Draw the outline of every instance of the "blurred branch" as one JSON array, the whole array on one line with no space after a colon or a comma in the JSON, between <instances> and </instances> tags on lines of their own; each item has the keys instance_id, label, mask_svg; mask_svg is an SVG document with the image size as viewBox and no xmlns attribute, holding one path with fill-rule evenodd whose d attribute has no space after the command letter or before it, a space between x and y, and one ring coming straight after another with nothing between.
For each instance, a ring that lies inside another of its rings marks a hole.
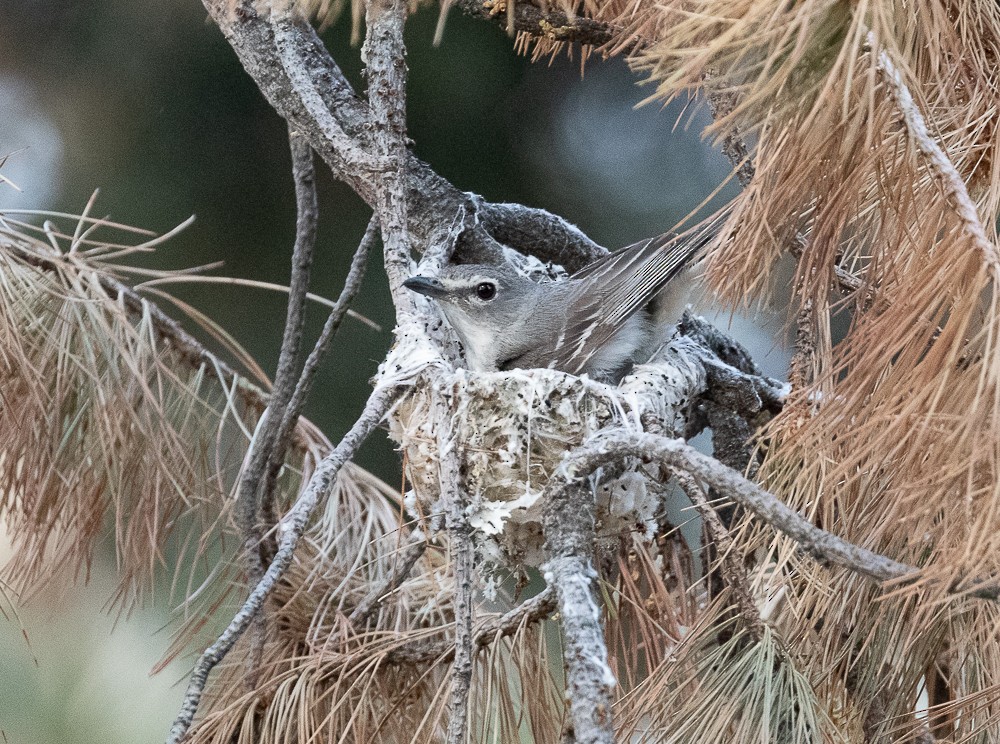
<instances>
[{"instance_id":1,"label":"blurred branch","mask_svg":"<svg viewBox=\"0 0 1000 744\"><path fill-rule=\"evenodd\" d=\"M878 56L878 66L883 75L905 123L909 135L941 180L946 195L952 202L959 219L996 277L1000 272L1000 255L997 248L987 236L974 201L970 196L963 178L942 148L929 133L925 120L913 98L900 73L887 51L879 48L874 32L868 32L867 44Z\"/></svg>"},{"instance_id":2,"label":"blurred branch","mask_svg":"<svg viewBox=\"0 0 1000 744\"><path fill-rule=\"evenodd\" d=\"M253 0L203 0L205 6L270 104L303 135L334 172L373 208L377 206L377 189L386 168L378 142L380 123L371 106L356 94L310 25L301 18L276 13L269 19L258 13ZM406 150L403 184L408 193L407 227L415 249L446 241L450 225L463 210L473 218L455 248L462 261L500 261L502 240L515 249L575 270L607 252L566 221L543 210L491 204L474 195L460 191ZM530 216L531 230L512 223Z\"/></svg>"},{"instance_id":3,"label":"blurred branch","mask_svg":"<svg viewBox=\"0 0 1000 744\"><path fill-rule=\"evenodd\" d=\"M264 558L262 554L264 527L260 518L272 511L274 479L265 477L272 466L284 460L286 441L282 441L283 426L297 382L297 372L305 322L305 306L315 245L318 211L312 153L310 145L290 129L289 136L297 209L296 237L293 250L289 297L284 331L270 404L259 421L239 483L237 494L237 517L244 542L248 584L258 584L264 574ZM257 670L262 655L266 628L266 619L263 612L258 614L247 664L247 687L255 687Z\"/></svg>"},{"instance_id":4,"label":"blurred branch","mask_svg":"<svg viewBox=\"0 0 1000 744\"><path fill-rule=\"evenodd\" d=\"M201 655L192 673L179 713L172 726L166 744L179 744L187 734L198 708L210 672L223 659L246 630L266 599L291 563L296 548L321 497L329 491L340 469L354 454L363 442L382 420L399 393L399 388L379 387L370 396L361 415L333 451L318 464L305 488L278 526L280 538L277 552L264 575L218 639Z\"/></svg>"}]
</instances>

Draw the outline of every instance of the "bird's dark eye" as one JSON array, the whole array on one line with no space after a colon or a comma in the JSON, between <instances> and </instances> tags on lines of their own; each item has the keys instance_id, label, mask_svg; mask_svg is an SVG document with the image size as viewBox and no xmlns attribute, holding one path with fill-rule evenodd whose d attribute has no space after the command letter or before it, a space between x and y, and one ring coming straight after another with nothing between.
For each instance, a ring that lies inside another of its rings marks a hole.
<instances>
[{"instance_id":1,"label":"bird's dark eye","mask_svg":"<svg viewBox=\"0 0 1000 744\"><path fill-rule=\"evenodd\" d=\"M495 297L497 289L495 284L488 282L484 282L477 285L475 289L476 294L481 300L488 301Z\"/></svg>"}]
</instances>

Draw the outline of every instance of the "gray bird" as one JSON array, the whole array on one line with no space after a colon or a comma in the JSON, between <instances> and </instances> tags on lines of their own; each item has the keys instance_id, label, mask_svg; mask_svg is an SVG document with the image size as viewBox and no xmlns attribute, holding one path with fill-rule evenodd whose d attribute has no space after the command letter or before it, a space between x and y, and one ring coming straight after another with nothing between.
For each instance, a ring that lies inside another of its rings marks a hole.
<instances>
[{"instance_id":1,"label":"gray bird","mask_svg":"<svg viewBox=\"0 0 1000 744\"><path fill-rule=\"evenodd\" d=\"M636 243L592 262L562 282L535 283L506 265L456 265L446 267L437 277L415 276L404 281L406 288L435 299L462 342L470 369L481 371L540 368L548 368L613 382L618 380L635 364L646 360L654 347L654 324L649 306L657 294L709 239L700 231L698 238L681 239L671 233Z\"/></svg>"}]
</instances>

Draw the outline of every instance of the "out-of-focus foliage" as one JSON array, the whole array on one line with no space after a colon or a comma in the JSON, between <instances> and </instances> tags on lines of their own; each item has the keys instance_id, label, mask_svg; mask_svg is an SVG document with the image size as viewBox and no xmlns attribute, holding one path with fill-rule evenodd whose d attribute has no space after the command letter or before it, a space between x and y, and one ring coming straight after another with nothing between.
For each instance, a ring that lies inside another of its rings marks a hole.
<instances>
[{"instance_id":1,"label":"out-of-focus foliage","mask_svg":"<svg viewBox=\"0 0 1000 744\"><path fill-rule=\"evenodd\" d=\"M769 556L756 580L765 596L782 595L786 610L777 617L798 663L845 736L881 737L890 730L918 732L922 724L912 716L924 680L940 679L947 691L931 719L934 733L951 741L995 740L998 694L983 680L1000 674L995 644L971 650L967 642L995 625L995 609L943 597L966 586L968 577L997 575L1000 519L1000 297L1000 262L996 229L1000 195L1000 91L997 78L1000 6L988 1L876 2L731 0L624 2L556 2L556 7L608 23L614 37L608 49L629 49L631 63L656 85L655 97L667 101L699 89L720 104L721 114L710 130L721 140L738 135L749 141L755 175L735 203L726 236L707 258L707 278L728 302L738 305L764 293L782 254L800 252L791 311L800 331L791 402L762 435L768 449L760 475L776 494L838 535L922 567L925 579L882 599L863 581L802 562L787 540L751 530L743 536L743 549L764 548ZM849 313L852 323L842 339L830 330L835 317ZM691 713L704 709L700 695L684 700ZM557 51L560 43L541 38L538 51ZM718 738L702 727L692 741ZM830 291L846 274L847 292Z\"/></svg>"},{"instance_id":2,"label":"out-of-focus foliage","mask_svg":"<svg viewBox=\"0 0 1000 744\"><path fill-rule=\"evenodd\" d=\"M17 517L26 531L16 562L31 602L20 614L32 644L26 645L16 620L4 624L5 663L0 689L0 728L12 741L134 741L164 731L173 706L114 706L101 696L122 699L104 679L132 677L105 669L107 657L144 675L158 658L181 652L192 632L209 636L216 625L201 626L202 609L219 609L207 588L173 614L176 598L193 593L207 578L222 590L241 570L230 562L237 541L218 541L229 525L224 503L244 442L233 419L223 441L225 480L188 485L220 463L202 459L216 444L201 439L228 398L207 371L173 366L172 352L156 345L148 320L100 305L110 296L96 275L60 258L58 271L40 272L22 264L12 268L15 284L31 290L6 296L24 319L30 301L40 305L33 358L74 375L47 381L28 378L36 393L5 409L5 416L44 414L46 426L20 435L51 446L29 451L34 459L57 455L80 489L61 488L54 460L30 475L7 460L38 508ZM196 221L152 254L134 253L123 260L160 270L223 261L225 275L286 283L294 220L285 126L266 105L197 1L139 4L117 0L77 3L34 1L7 4L0 16L0 158L8 156L1 172L22 190L0 183L0 207L83 210L96 186L103 189L93 213L165 231L195 213ZM497 199L546 206L566 216L611 247L669 228L725 178L725 161L698 140L698 126L670 133L679 105L665 113L630 108L641 98L623 64L592 67L581 81L576 65L534 66L513 54L504 31L451 14L440 48L431 46L438 10L426 9L409 21L409 128L417 153L460 187ZM381 333L347 320L307 413L332 438L345 429L368 389L367 381L389 342L392 314L380 269L374 269L355 308L384 327ZM175 283L161 287L204 313L232 334L267 371L274 368L285 304L281 294L218 285ZM369 215L359 199L320 171L322 221L313 292L334 295ZM89 639L95 605L58 604L59 584L34 591L59 556L66 575L92 580L132 610L134 634L186 616L180 635L161 632L145 646L121 631L100 645ZM346 14L323 37L352 81L360 88L358 49L350 47L350 20ZM130 427L151 425L156 406L170 408L179 427L154 449L131 446ZM358 459L395 484L399 458L377 437ZM495 674L513 658L543 659L534 643L546 643L526 630L483 674ZM89 469L79 460L83 422L104 431L106 448L90 452L112 470ZM119 397L89 409L77 393L117 380ZM125 375L130 369L164 385L129 388ZM184 654L156 682L174 682L191 658ZM150 406L128 409L116 404L133 393ZM141 489L151 472L159 473L161 491ZM315 335L326 312L312 310L309 331ZM83 711L106 711L107 719L91 726ZM94 338L74 319L111 334ZM73 234L75 221L63 218L54 227ZM394 550L399 535L390 531L380 543ZM550 674L544 664L536 664L534 680ZM52 445L59 432L66 433L64 450ZM201 445L180 453L178 439ZM45 471L50 489L35 489ZM560 692L530 702L550 704ZM52 343L58 327L67 345ZM142 727L139 715L160 717ZM173 389L198 395L171 398ZM206 527L206 544L193 539ZM60 646L57 632L74 639Z\"/></svg>"}]
</instances>

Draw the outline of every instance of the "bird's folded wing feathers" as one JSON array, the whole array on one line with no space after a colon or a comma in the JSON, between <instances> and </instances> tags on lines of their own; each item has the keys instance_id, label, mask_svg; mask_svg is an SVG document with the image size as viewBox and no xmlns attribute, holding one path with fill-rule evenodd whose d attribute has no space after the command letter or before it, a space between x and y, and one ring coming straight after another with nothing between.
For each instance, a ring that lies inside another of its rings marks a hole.
<instances>
[{"instance_id":1,"label":"bird's folded wing feathers","mask_svg":"<svg viewBox=\"0 0 1000 744\"><path fill-rule=\"evenodd\" d=\"M565 325L550 366L576 374L582 373L593 356L621 327L628 318L647 305L666 283L680 271L712 235L699 230L695 235L677 236L671 233L648 239L624 248L588 265L573 275L569 280L579 284L565 319Z\"/></svg>"}]
</instances>

